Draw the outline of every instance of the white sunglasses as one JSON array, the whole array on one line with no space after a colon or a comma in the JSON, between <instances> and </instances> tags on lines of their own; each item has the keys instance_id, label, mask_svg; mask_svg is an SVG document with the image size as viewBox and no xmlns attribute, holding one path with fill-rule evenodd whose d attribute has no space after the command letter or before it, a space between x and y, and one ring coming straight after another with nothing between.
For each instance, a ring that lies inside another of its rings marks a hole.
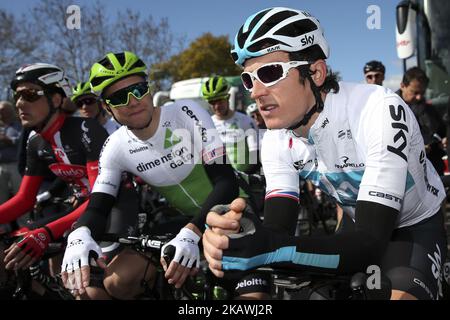
<instances>
[{"instance_id":1,"label":"white sunglasses","mask_svg":"<svg viewBox=\"0 0 450 320\"><path fill-rule=\"evenodd\" d=\"M274 85L280 81L286 78L288 74L290 69L303 65L311 64L306 61L290 61L288 62L274 62L263 65L257 69L252 72L243 72L241 75L242 82L244 86L247 90L251 92L253 87L253 83L255 79L256 79L267 87Z\"/></svg>"}]
</instances>

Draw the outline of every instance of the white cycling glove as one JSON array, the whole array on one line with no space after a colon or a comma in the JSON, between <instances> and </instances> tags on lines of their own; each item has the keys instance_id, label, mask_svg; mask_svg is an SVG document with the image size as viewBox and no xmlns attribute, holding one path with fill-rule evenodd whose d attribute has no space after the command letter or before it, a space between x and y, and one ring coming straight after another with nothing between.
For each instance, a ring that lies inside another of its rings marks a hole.
<instances>
[{"instance_id":1,"label":"white cycling glove","mask_svg":"<svg viewBox=\"0 0 450 320\"><path fill-rule=\"evenodd\" d=\"M198 244L200 237L193 231L185 227L180 230L176 237L162 247L161 252L164 253L165 248L170 245L175 246L175 254L173 260L178 263L189 268L193 267L194 262L196 263L195 267L200 268L200 256ZM181 258L182 259L181 264L180 262Z\"/></svg>"},{"instance_id":2,"label":"white cycling glove","mask_svg":"<svg viewBox=\"0 0 450 320\"><path fill-rule=\"evenodd\" d=\"M64 271L71 272L84 266L89 265L89 257L91 252L98 257L102 257L102 251L100 247L94 240L91 236L90 230L86 227L80 227L71 232L68 237L66 250L65 251L61 271L64 272Z\"/></svg>"}]
</instances>

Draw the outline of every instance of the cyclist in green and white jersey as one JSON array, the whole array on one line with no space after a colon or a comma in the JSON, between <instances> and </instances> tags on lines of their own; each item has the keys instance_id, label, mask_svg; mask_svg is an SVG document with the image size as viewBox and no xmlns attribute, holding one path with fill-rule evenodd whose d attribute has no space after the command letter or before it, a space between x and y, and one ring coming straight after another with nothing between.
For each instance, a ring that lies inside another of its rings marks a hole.
<instances>
[{"instance_id":1,"label":"cyclist in green and white jersey","mask_svg":"<svg viewBox=\"0 0 450 320\"><path fill-rule=\"evenodd\" d=\"M257 127L254 121L247 115L230 109L229 102L229 93L230 86L224 77L218 76L213 76L202 85L202 92L203 96L211 106L213 113L212 119L226 148L227 153L232 165L236 170L248 173L253 173L259 168L258 159Z\"/></svg>"},{"instance_id":2,"label":"cyclist in green and white jersey","mask_svg":"<svg viewBox=\"0 0 450 320\"><path fill-rule=\"evenodd\" d=\"M112 258L111 262L106 266L101 249L94 239L100 239L105 229L108 216L118 193L122 172L129 172L139 177L163 195L173 207L192 217L191 222L181 229L177 236L167 244L175 247L174 259L168 267L162 260L168 282L180 288L188 275L194 275L198 269L200 257L198 243L204 230L206 214L213 205L229 201L238 195L238 185L231 165L223 164L226 156L224 147L208 113L194 101L184 100L162 107L153 106L147 78L146 66L135 54L126 51L119 53L109 53L91 67L90 86L105 101L108 111L122 127L113 133L104 144L99 163L99 173L92 192L89 204L84 215L78 220L76 228L69 236L62 267L64 284L76 294L87 294L87 298L104 298L106 293L110 296L123 299L132 298L144 290L140 285L143 275L148 282L154 276L155 268L147 263L146 259L133 250L125 248ZM89 281L90 273L89 254L96 256L96 264L105 268L104 289L90 287Z\"/></svg>"}]
</instances>

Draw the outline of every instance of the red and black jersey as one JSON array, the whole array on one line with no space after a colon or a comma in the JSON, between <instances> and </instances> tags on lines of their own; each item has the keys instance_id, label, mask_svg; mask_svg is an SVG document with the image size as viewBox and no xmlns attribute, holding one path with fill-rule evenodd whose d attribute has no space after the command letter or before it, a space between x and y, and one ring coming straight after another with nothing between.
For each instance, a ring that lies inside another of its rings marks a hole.
<instances>
[{"instance_id":1,"label":"red and black jersey","mask_svg":"<svg viewBox=\"0 0 450 320\"><path fill-rule=\"evenodd\" d=\"M87 197L97 176L98 170L98 160L103 144L108 136L107 131L93 119L76 117L68 117L61 113L50 127L43 132L32 136L29 140L27 148L27 163L24 176L18 193L8 201L0 206L0 223L7 223L14 220L26 212L32 209L40 186L45 176L54 174L69 184L78 196ZM85 209L87 201L85 203L66 216L47 225L55 238L61 236L79 216Z\"/></svg>"},{"instance_id":2,"label":"red and black jersey","mask_svg":"<svg viewBox=\"0 0 450 320\"><path fill-rule=\"evenodd\" d=\"M69 117L61 115L45 133L32 136L29 141L27 149L27 163L25 171L25 176L45 176L50 171L55 175L69 184L78 196L84 197L90 194L90 178L95 180L97 173L97 163L102 146L108 135L105 129L94 120L89 118ZM88 174L91 170L94 174Z\"/></svg>"}]
</instances>

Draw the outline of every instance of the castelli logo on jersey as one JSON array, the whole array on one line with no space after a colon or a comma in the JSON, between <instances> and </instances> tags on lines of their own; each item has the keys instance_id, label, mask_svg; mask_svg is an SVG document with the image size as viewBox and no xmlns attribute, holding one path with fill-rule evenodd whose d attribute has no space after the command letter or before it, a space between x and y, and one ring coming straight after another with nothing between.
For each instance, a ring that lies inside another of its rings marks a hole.
<instances>
[{"instance_id":1,"label":"castelli logo on jersey","mask_svg":"<svg viewBox=\"0 0 450 320\"><path fill-rule=\"evenodd\" d=\"M55 175L62 178L79 179L87 176L86 172L86 168L83 166L66 164L56 163L51 165L50 164L49 168Z\"/></svg>"}]
</instances>

